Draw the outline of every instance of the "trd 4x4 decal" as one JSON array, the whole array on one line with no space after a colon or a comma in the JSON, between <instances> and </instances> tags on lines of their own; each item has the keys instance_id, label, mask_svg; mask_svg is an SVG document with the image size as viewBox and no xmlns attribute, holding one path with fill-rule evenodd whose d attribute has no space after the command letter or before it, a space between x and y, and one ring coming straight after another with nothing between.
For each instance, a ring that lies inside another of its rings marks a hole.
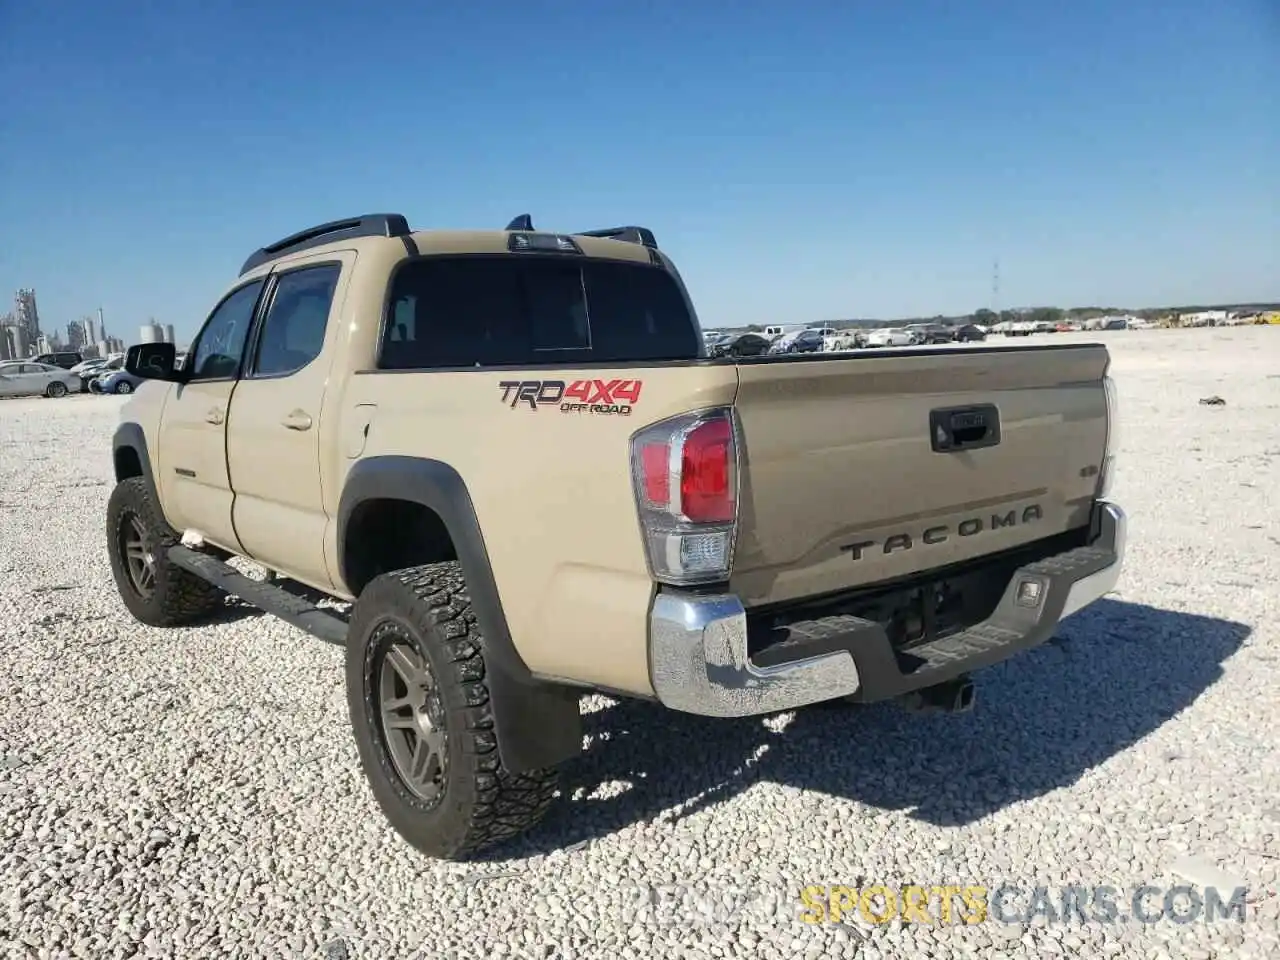
<instances>
[{"instance_id":1,"label":"trd 4x4 decal","mask_svg":"<svg viewBox=\"0 0 1280 960\"><path fill-rule=\"evenodd\" d=\"M499 386L502 391L502 401L513 408L526 404L536 411L540 406L555 405L561 412L618 415L629 415L640 396L643 381L632 379L595 380L567 381L555 380L500 381Z\"/></svg>"}]
</instances>

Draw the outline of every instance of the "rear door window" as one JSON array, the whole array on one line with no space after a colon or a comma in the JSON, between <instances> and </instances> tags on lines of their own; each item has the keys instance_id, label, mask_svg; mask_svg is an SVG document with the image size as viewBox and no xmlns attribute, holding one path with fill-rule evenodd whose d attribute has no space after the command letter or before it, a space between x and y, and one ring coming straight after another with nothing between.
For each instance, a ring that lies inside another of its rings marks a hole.
<instances>
[{"instance_id":1,"label":"rear door window","mask_svg":"<svg viewBox=\"0 0 1280 960\"><path fill-rule=\"evenodd\" d=\"M302 369L318 356L322 350L335 290L341 273L340 264L322 264L293 270L279 275L265 318L257 347L252 377L284 376Z\"/></svg>"},{"instance_id":2,"label":"rear door window","mask_svg":"<svg viewBox=\"0 0 1280 960\"><path fill-rule=\"evenodd\" d=\"M407 262L394 277L379 366L389 369L439 368L686 359L697 357L699 332L676 281L662 268L614 261L585 261L551 257L533 258L472 256L427 258Z\"/></svg>"}]
</instances>

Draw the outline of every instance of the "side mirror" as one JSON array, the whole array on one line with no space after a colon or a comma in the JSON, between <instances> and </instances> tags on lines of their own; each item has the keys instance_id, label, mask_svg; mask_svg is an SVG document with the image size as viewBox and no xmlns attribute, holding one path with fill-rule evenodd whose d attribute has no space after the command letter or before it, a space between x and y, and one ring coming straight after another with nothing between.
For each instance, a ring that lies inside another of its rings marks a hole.
<instances>
[{"instance_id":1,"label":"side mirror","mask_svg":"<svg viewBox=\"0 0 1280 960\"><path fill-rule=\"evenodd\" d=\"M174 344L161 342L138 344L130 347L126 354L124 368L126 372L142 378L181 382L182 375L175 365L176 349Z\"/></svg>"}]
</instances>

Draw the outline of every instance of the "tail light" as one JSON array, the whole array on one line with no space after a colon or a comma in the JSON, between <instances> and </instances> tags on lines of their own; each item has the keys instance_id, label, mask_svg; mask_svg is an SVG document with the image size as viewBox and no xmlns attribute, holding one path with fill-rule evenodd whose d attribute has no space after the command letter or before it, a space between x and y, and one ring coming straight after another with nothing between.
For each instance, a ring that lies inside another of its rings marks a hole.
<instances>
[{"instance_id":1,"label":"tail light","mask_svg":"<svg viewBox=\"0 0 1280 960\"><path fill-rule=\"evenodd\" d=\"M631 458L634 487L650 570L656 581L674 585L688 585L726 580L730 573L738 513L738 447L735 422L730 408L719 408L664 420L637 433L631 440Z\"/></svg>"}]
</instances>

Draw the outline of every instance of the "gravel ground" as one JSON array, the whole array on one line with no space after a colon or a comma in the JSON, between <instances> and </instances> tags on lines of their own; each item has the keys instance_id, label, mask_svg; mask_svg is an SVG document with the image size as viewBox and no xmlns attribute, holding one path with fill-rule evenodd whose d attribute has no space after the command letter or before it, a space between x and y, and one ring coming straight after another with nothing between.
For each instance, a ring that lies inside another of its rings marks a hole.
<instances>
[{"instance_id":1,"label":"gravel ground","mask_svg":"<svg viewBox=\"0 0 1280 960\"><path fill-rule=\"evenodd\" d=\"M338 651L244 608L203 629L154 631L130 622L116 596L105 555L102 520L111 482L107 449L121 400L95 397L0 401L0 678L0 953L6 956L569 957L895 957L989 956L1280 957L1280 762L1280 610L1280 328L1106 333L1123 399L1122 461L1116 495L1131 512L1131 548L1119 592L1065 623L1056 642L981 674L976 712L957 718L917 718L892 708L808 711L762 721L714 722L596 696L584 701L590 748L566 770L564 794L542 828L481 864L440 864L416 856L384 825L361 776L347 724ZM979 924L802 923L801 886L1016 885L1000 916ZM1114 886L1122 917L1136 888L1184 883L1247 885L1246 919L1091 922L1015 922L1038 885L1061 907L1063 885ZM1216 393L1226 406L1196 403Z\"/></svg>"}]
</instances>

